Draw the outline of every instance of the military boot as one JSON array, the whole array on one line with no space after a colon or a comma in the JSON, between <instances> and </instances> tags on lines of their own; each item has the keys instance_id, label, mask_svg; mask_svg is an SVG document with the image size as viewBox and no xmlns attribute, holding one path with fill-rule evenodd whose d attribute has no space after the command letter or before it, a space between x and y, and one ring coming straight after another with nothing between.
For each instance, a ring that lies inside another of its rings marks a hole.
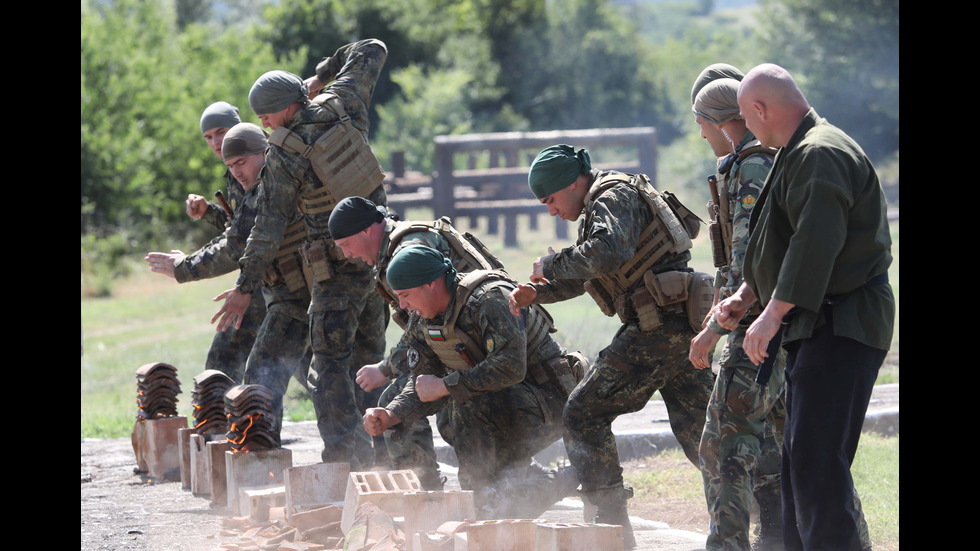
<instances>
[{"instance_id":1,"label":"military boot","mask_svg":"<svg viewBox=\"0 0 980 551\"><path fill-rule=\"evenodd\" d=\"M445 482L447 481L447 477L441 475L439 470L421 469L416 472L421 486L424 491L443 491Z\"/></svg>"},{"instance_id":2,"label":"military boot","mask_svg":"<svg viewBox=\"0 0 980 551\"><path fill-rule=\"evenodd\" d=\"M753 551L780 551L784 550L783 541L783 524L781 491L778 485L769 485L756 491L755 496L759 506L760 516L760 521L758 537L752 544Z\"/></svg>"},{"instance_id":3,"label":"military boot","mask_svg":"<svg viewBox=\"0 0 980 551\"><path fill-rule=\"evenodd\" d=\"M623 488L617 488L586 493L587 498L597 507L593 522L603 524L618 525L622 526L622 532L624 549L633 549L637 547L627 508L627 500L633 497L633 489L629 484L624 484Z\"/></svg>"}]
</instances>

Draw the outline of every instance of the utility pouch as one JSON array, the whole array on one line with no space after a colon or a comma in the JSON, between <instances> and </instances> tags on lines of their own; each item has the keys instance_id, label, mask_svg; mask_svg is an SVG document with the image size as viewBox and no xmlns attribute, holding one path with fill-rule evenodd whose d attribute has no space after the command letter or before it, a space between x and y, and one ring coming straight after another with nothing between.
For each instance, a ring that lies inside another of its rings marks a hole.
<instances>
[{"instance_id":1,"label":"utility pouch","mask_svg":"<svg viewBox=\"0 0 980 551\"><path fill-rule=\"evenodd\" d=\"M614 303L614 299L608 295L604 288L593 280L589 280L584 283L584 287L600 308L604 315L611 317L617 313Z\"/></svg>"},{"instance_id":2,"label":"utility pouch","mask_svg":"<svg viewBox=\"0 0 980 551\"><path fill-rule=\"evenodd\" d=\"M293 254L277 259L278 269L288 289L292 292L297 292L303 289L310 289L312 281L308 282L303 268L295 254Z\"/></svg>"},{"instance_id":3,"label":"utility pouch","mask_svg":"<svg viewBox=\"0 0 980 551\"><path fill-rule=\"evenodd\" d=\"M691 278L686 305L688 320L693 330L700 332L702 328L702 324L713 307L714 290L713 283L713 279L709 274L698 272L694 272Z\"/></svg>"},{"instance_id":4,"label":"utility pouch","mask_svg":"<svg viewBox=\"0 0 980 551\"><path fill-rule=\"evenodd\" d=\"M314 282L322 282L330 279L336 275L331 265L330 260L329 250L333 245L322 238L312 241L308 241L300 250L307 268L311 270Z\"/></svg>"},{"instance_id":5,"label":"utility pouch","mask_svg":"<svg viewBox=\"0 0 980 551\"><path fill-rule=\"evenodd\" d=\"M725 250L722 232L720 223L716 219L712 219L708 224L709 230L709 236L711 245L712 259L714 267L723 267L728 265L728 256Z\"/></svg>"},{"instance_id":6,"label":"utility pouch","mask_svg":"<svg viewBox=\"0 0 980 551\"><path fill-rule=\"evenodd\" d=\"M657 328L663 324L657 304L651 292L644 286L640 286L632 295L631 301L635 310L638 320L638 324L641 331L649 331Z\"/></svg>"},{"instance_id":7,"label":"utility pouch","mask_svg":"<svg viewBox=\"0 0 980 551\"><path fill-rule=\"evenodd\" d=\"M660 191L661 194L664 198L667 204L683 224L685 229L692 240L698 236L700 229L700 225L704 222L696 214L680 202L680 201L672 192L666 191Z\"/></svg>"},{"instance_id":8,"label":"utility pouch","mask_svg":"<svg viewBox=\"0 0 980 551\"><path fill-rule=\"evenodd\" d=\"M656 274L648 270L644 275L645 286L657 304L662 307L667 307L687 300L689 293L689 285L692 274L688 272L672 271Z\"/></svg>"}]
</instances>

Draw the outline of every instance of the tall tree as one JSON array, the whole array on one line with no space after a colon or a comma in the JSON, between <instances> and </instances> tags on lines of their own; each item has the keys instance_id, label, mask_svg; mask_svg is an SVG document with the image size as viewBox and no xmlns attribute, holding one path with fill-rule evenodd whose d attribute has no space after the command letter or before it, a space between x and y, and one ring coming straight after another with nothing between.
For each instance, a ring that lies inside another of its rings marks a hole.
<instances>
[{"instance_id":1,"label":"tall tree","mask_svg":"<svg viewBox=\"0 0 980 551\"><path fill-rule=\"evenodd\" d=\"M208 25L190 24L183 33L177 31L175 11L166 3L142 0L85 1L81 8L81 231L106 235L124 228L141 240L162 233L167 224L185 223L184 200L188 192L212 194L223 170L220 162L205 146L199 128L200 114L209 103L221 100L238 105L243 120L255 120L247 105L247 91L258 75L272 67L296 67L289 58L276 62L269 47L241 28L226 30Z\"/></svg>"},{"instance_id":2,"label":"tall tree","mask_svg":"<svg viewBox=\"0 0 980 551\"><path fill-rule=\"evenodd\" d=\"M763 12L767 23L758 27L771 59L793 72L805 94L818 113L846 131L858 141L873 160L899 149L899 0L869 0L858 2L846 0L762 0Z\"/></svg>"}]
</instances>

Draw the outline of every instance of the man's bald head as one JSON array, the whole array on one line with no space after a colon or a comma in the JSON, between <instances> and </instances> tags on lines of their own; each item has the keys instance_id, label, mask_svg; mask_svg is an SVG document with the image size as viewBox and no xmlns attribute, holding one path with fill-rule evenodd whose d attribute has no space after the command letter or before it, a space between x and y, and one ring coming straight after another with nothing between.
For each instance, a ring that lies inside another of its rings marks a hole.
<instances>
[{"instance_id":1,"label":"man's bald head","mask_svg":"<svg viewBox=\"0 0 980 551\"><path fill-rule=\"evenodd\" d=\"M811 107L789 72L776 64L762 64L749 71L741 81L738 92L738 104L747 126L764 145L775 147L784 147Z\"/></svg>"}]
</instances>

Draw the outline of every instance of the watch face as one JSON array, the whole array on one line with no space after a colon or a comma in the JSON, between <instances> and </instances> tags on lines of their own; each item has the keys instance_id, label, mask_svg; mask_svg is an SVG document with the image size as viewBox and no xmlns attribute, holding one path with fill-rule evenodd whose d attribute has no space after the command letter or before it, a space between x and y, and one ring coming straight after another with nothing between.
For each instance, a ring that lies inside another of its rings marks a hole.
<instances>
[{"instance_id":1,"label":"watch face","mask_svg":"<svg viewBox=\"0 0 980 551\"><path fill-rule=\"evenodd\" d=\"M418 365L420 357L418 350L414 348L410 348L407 353L408 365L410 369L414 369Z\"/></svg>"}]
</instances>

